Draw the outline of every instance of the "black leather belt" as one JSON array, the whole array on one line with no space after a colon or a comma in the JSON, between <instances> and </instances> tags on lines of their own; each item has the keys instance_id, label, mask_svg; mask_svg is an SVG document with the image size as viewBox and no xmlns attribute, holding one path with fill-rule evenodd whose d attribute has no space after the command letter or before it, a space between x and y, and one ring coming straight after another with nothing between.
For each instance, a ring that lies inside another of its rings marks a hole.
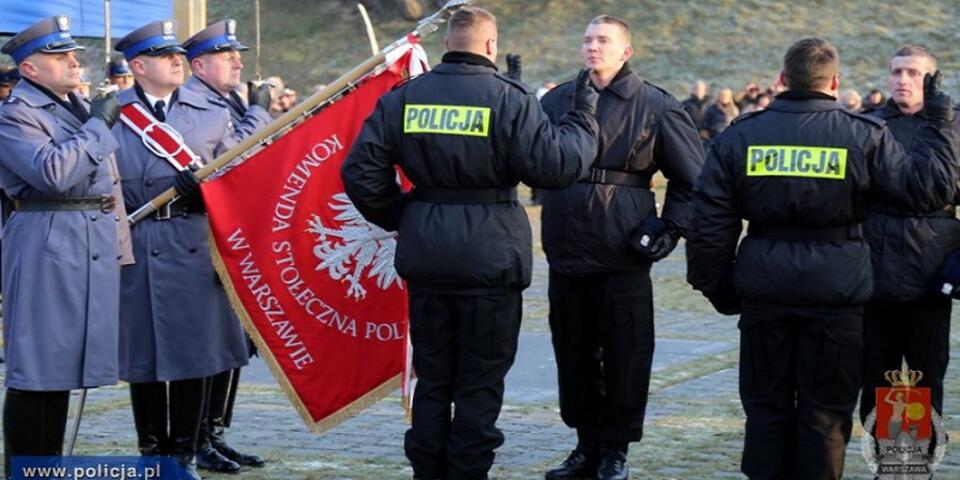
<instances>
[{"instance_id":1,"label":"black leather belt","mask_svg":"<svg viewBox=\"0 0 960 480\"><path fill-rule=\"evenodd\" d=\"M98 210L104 213L112 213L116 206L116 201L114 197L110 195L95 197L51 198L13 199L14 210L19 211L77 211Z\"/></svg>"},{"instance_id":2,"label":"black leather belt","mask_svg":"<svg viewBox=\"0 0 960 480\"><path fill-rule=\"evenodd\" d=\"M610 184L622 186L645 188L650 188L651 176L614 170L595 168L591 168L588 177L583 180L585 182L603 184Z\"/></svg>"},{"instance_id":3,"label":"black leather belt","mask_svg":"<svg viewBox=\"0 0 960 480\"><path fill-rule=\"evenodd\" d=\"M425 202L447 204L488 204L509 202L517 200L517 189L512 187L504 188L456 189L450 188L444 188L416 187L413 191L413 195L414 199Z\"/></svg>"},{"instance_id":4,"label":"black leather belt","mask_svg":"<svg viewBox=\"0 0 960 480\"><path fill-rule=\"evenodd\" d=\"M874 214L878 214L896 217L917 218L925 218L929 217L936 218L956 218L956 206L950 206L943 209L927 212L918 212L900 211L893 209L878 208L870 209L869 213Z\"/></svg>"},{"instance_id":5,"label":"black leather belt","mask_svg":"<svg viewBox=\"0 0 960 480\"><path fill-rule=\"evenodd\" d=\"M862 230L860 224L835 227L788 227L766 226L750 224L748 228L748 235L754 237L775 240L801 242L826 241L843 242L862 238Z\"/></svg>"},{"instance_id":6,"label":"black leather belt","mask_svg":"<svg viewBox=\"0 0 960 480\"><path fill-rule=\"evenodd\" d=\"M158 221L168 220L174 217L182 216L186 216L191 213L195 213L197 209L191 209L187 202L180 200L176 200L165 204L154 212L152 219Z\"/></svg>"}]
</instances>

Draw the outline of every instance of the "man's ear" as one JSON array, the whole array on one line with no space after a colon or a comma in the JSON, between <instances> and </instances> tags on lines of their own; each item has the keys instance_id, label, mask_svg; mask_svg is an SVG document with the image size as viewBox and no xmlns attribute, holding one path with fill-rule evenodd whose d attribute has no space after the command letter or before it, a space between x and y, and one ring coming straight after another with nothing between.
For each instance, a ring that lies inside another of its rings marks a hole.
<instances>
[{"instance_id":1,"label":"man's ear","mask_svg":"<svg viewBox=\"0 0 960 480\"><path fill-rule=\"evenodd\" d=\"M20 72L24 77L32 79L36 78L38 71L37 67L32 62L28 60L23 60L18 66Z\"/></svg>"}]
</instances>

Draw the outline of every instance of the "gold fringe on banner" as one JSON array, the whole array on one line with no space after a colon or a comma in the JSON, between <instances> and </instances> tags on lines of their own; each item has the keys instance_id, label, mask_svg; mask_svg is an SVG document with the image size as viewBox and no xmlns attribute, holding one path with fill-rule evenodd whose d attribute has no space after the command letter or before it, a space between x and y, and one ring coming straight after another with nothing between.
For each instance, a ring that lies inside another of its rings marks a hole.
<instances>
[{"instance_id":1,"label":"gold fringe on banner","mask_svg":"<svg viewBox=\"0 0 960 480\"><path fill-rule=\"evenodd\" d=\"M239 318L244 328L253 340L256 345L259 354L264 360L291 403L311 432L319 434L323 433L357 414L391 393L400 386L402 374L398 374L342 408L322 419L315 420L308 411L305 405L301 400L260 333L257 329L237 294L227 269L219 252L217 244L211 228L208 233L211 257L215 269L223 284L232 307Z\"/></svg>"}]
</instances>

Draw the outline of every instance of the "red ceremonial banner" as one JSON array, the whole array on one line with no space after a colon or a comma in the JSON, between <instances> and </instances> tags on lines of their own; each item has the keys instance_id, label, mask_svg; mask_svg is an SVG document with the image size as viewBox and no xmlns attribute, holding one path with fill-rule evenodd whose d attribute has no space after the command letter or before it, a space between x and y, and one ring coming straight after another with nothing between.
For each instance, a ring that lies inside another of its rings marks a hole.
<instances>
[{"instance_id":1,"label":"red ceremonial banner","mask_svg":"<svg viewBox=\"0 0 960 480\"><path fill-rule=\"evenodd\" d=\"M350 417L397 388L404 365L408 329L407 298L404 284L394 270L395 235L366 222L344 193L339 172L352 144L379 97L406 78L412 54L408 52L386 70L365 80L354 90L222 176L203 184L202 190L209 214L214 261L237 313L297 411L312 431L319 433Z\"/></svg>"},{"instance_id":2,"label":"red ceremonial banner","mask_svg":"<svg viewBox=\"0 0 960 480\"><path fill-rule=\"evenodd\" d=\"M891 388L876 388L876 438L895 440L902 433L916 440L929 439L932 435L931 396L929 387L895 387Z\"/></svg>"}]
</instances>

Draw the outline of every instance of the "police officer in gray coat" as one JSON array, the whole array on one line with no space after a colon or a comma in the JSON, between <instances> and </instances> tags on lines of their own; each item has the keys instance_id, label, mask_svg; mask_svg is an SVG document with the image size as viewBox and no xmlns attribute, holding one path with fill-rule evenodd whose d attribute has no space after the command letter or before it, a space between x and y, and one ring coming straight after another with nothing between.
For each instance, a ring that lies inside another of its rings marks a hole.
<instances>
[{"instance_id":1,"label":"police officer in gray coat","mask_svg":"<svg viewBox=\"0 0 960 480\"><path fill-rule=\"evenodd\" d=\"M226 19L212 24L188 39L183 44L193 75L185 82L184 87L206 97L212 102L229 112L238 132L249 134L267 125L272 119L269 113L271 90L267 84L256 86L249 82L248 90L251 101L249 105L236 91L240 86L242 70L241 52L250 49L236 40L236 20ZM227 473L239 473L241 465L258 467L264 465L264 460L258 456L239 452L225 442L225 428L229 426L239 381L240 368L220 372L209 379L198 441L197 462L201 469ZM252 342L248 342L252 356L255 351Z\"/></svg>"},{"instance_id":2,"label":"police officer in gray coat","mask_svg":"<svg viewBox=\"0 0 960 480\"><path fill-rule=\"evenodd\" d=\"M113 152L119 147L110 130L118 115L117 99L110 96L90 102L72 93L80 81L76 50L83 49L70 36L67 16L46 18L16 35L0 49L17 63L22 78L0 110L0 186L17 208L3 228L8 247L3 250L4 344L7 363L3 430L6 474L10 475L10 458L21 455L61 455L70 390L116 384L118 377L117 351L120 262L131 259L120 254L118 232L127 226L115 210L123 208L123 198L110 196L120 182Z\"/></svg>"},{"instance_id":3,"label":"police officer in gray coat","mask_svg":"<svg viewBox=\"0 0 960 480\"><path fill-rule=\"evenodd\" d=\"M194 457L207 376L244 366L249 359L245 336L213 269L208 246L208 227L197 178L189 167L179 170L159 151L150 150L136 130L121 122L112 129L120 145L118 155L126 203L136 208L170 187L176 187L179 198L133 228L133 248L140 261L122 271L120 349L120 378L129 382L140 453L147 455L165 454L174 456L197 479ZM179 88L183 84L184 50L174 36L174 21L157 21L131 32L116 45L129 63L135 79L135 86L118 94L122 110L139 106L156 121L167 125L198 158L197 162L206 164L235 144L241 135L234 131L227 110L189 89Z\"/></svg>"}]
</instances>

